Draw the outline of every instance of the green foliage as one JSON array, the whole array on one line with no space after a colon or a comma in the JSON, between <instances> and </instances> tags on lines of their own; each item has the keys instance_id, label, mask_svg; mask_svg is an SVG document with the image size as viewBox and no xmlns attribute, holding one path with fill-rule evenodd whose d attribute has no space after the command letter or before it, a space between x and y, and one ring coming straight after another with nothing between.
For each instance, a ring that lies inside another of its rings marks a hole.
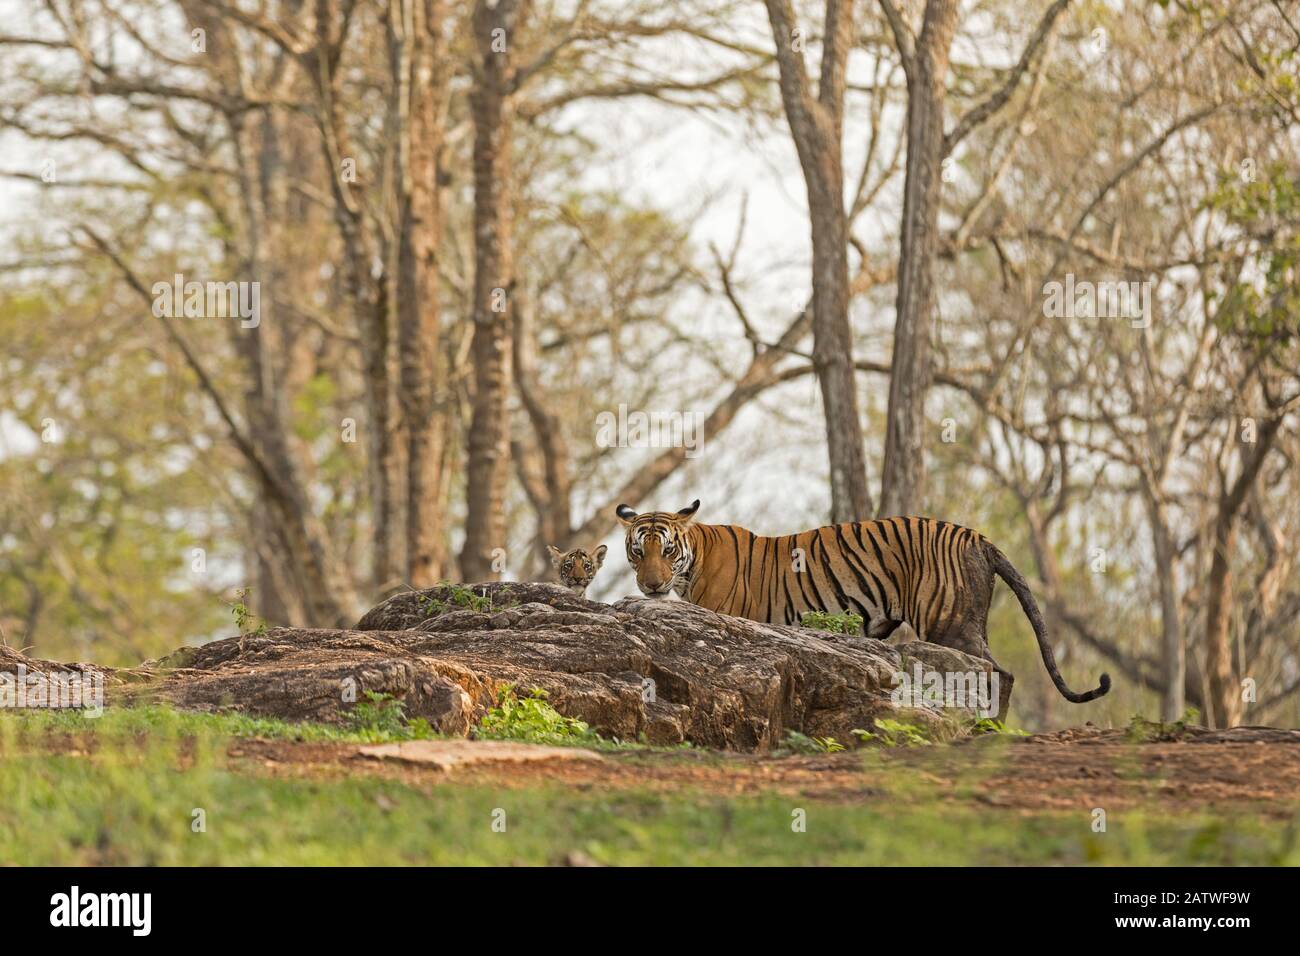
<instances>
[{"instance_id":1,"label":"green foliage","mask_svg":"<svg viewBox=\"0 0 1300 956\"><path fill-rule=\"evenodd\" d=\"M875 742L889 748L925 746L941 743L946 743L974 736L1028 737L1029 733L1021 729L1008 728L1003 722L993 718L956 718L940 719L933 723L922 725L890 718L877 718L874 722L874 732L860 729L852 731L862 743Z\"/></svg>"},{"instance_id":2,"label":"green foliage","mask_svg":"<svg viewBox=\"0 0 1300 956\"><path fill-rule=\"evenodd\" d=\"M776 756L827 754L841 752L846 748L833 737L819 737L809 736L791 729L787 729L781 745L773 751Z\"/></svg>"},{"instance_id":3,"label":"green foliage","mask_svg":"<svg viewBox=\"0 0 1300 956\"><path fill-rule=\"evenodd\" d=\"M971 722L968 726L968 732L972 735L985 735L989 734L1019 737L1031 736L1028 732L1021 729L1008 728L1003 722L993 718L980 718Z\"/></svg>"},{"instance_id":4,"label":"green foliage","mask_svg":"<svg viewBox=\"0 0 1300 956\"><path fill-rule=\"evenodd\" d=\"M1188 707L1180 719L1172 722L1150 721L1138 714L1132 717L1126 729L1126 737L1130 742L1139 743L1179 740L1186 735L1188 729L1200 723L1200 713L1195 707Z\"/></svg>"},{"instance_id":5,"label":"green foliage","mask_svg":"<svg viewBox=\"0 0 1300 956\"><path fill-rule=\"evenodd\" d=\"M601 744L601 740L584 721L563 716L547 702L547 692L536 687L526 697L520 698L512 686L508 685L498 692L497 704L484 715L475 731L476 739L509 740L543 744L592 746Z\"/></svg>"},{"instance_id":6,"label":"green foliage","mask_svg":"<svg viewBox=\"0 0 1300 956\"><path fill-rule=\"evenodd\" d=\"M1214 321L1225 332L1233 332L1258 344L1292 342L1300 333L1300 255L1300 184L1282 164L1273 164L1245 178L1236 170L1223 172L1219 186L1205 201L1206 208L1219 212L1248 238L1242 251L1255 267L1238 273L1221 294L1210 293L1210 299L1219 299Z\"/></svg>"},{"instance_id":7,"label":"green foliage","mask_svg":"<svg viewBox=\"0 0 1300 956\"><path fill-rule=\"evenodd\" d=\"M366 691L364 695L365 699L356 703L346 716L347 726L357 735L369 741L382 742L398 740L429 739L437 736L424 718L407 719L404 704L386 693Z\"/></svg>"},{"instance_id":8,"label":"green foliage","mask_svg":"<svg viewBox=\"0 0 1300 956\"><path fill-rule=\"evenodd\" d=\"M847 634L855 634L861 631L864 619L859 615L847 612L834 614L820 611L810 611L803 614L800 621L800 626L806 628L834 633Z\"/></svg>"},{"instance_id":9,"label":"green foliage","mask_svg":"<svg viewBox=\"0 0 1300 956\"><path fill-rule=\"evenodd\" d=\"M305 442L315 442L323 435L330 433L336 428L336 423L332 420L331 407L338 399L338 389L335 379L326 373L319 372L304 383L301 390L292 401L294 432Z\"/></svg>"},{"instance_id":10,"label":"green foliage","mask_svg":"<svg viewBox=\"0 0 1300 956\"><path fill-rule=\"evenodd\" d=\"M233 616L240 635L264 636L267 630L266 622L255 616L245 603L250 588L239 588L236 593L236 601L230 604Z\"/></svg>"},{"instance_id":11,"label":"green foliage","mask_svg":"<svg viewBox=\"0 0 1300 956\"><path fill-rule=\"evenodd\" d=\"M878 734L862 729L855 729L851 732L863 742L876 741L890 748L899 747L928 746L933 742L929 733L923 728L911 723L888 718L878 718L873 721Z\"/></svg>"},{"instance_id":12,"label":"green foliage","mask_svg":"<svg viewBox=\"0 0 1300 956\"><path fill-rule=\"evenodd\" d=\"M466 609L478 612L489 612L496 609L491 596L477 594L472 587L450 582L443 582L437 586L445 593L445 597L437 597L431 594L420 593L417 598L417 604L427 618L449 610Z\"/></svg>"},{"instance_id":13,"label":"green foliage","mask_svg":"<svg viewBox=\"0 0 1300 956\"><path fill-rule=\"evenodd\" d=\"M121 302L104 293L92 271L72 282L28 287L24 295L0 294L0 341L5 342L6 364L0 372L0 526L0 624L0 640L43 657L132 665L191 641L217 634L225 611L216 599L228 584L216 571L239 561L228 539L209 530L227 524L215 477L233 464L224 450L214 448L204 425L210 412L178 362L161 361L153 323L122 316Z\"/></svg>"}]
</instances>

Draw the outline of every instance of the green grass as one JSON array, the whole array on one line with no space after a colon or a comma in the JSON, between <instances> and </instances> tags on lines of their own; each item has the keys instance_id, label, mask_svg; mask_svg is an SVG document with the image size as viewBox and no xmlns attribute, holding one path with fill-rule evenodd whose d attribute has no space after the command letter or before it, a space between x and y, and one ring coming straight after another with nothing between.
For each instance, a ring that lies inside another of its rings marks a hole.
<instances>
[{"instance_id":1,"label":"green grass","mask_svg":"<svg viewBox=\"0 0 1300 956\"><path fill-rule=\"evenodd\" d=\"M1130 742L1139 743L1162 741L1176 741L1185 736L1189 728L1199 723L1200 715L1196 708L1188 708L1184 713L1182 718L1171 722L1153 721L1136 714L1131 717L1126 729L1126 737Z\"/></svg>"},{"instance_id":2,"label":"green grass","mask_svg":"<svg viewBox=\"0 0 1300 956\"><path fill-rule=\"evenodd\" d=\"M863 785L877 792L863 802L828 801L796 796L728 797L704 793L582 790L552 786L512 790L447 782L418 787L363 775L324 779L268 777L225 756L232 736L343 740L348 733L236 716L186 714L155 707L108 711L96 721L55 713L0 716L0 864L237 865L302 864L548 864L578 852L598 862L626 864L1036 864L1300 863L1294 827L1242 813L1220 818L1112 812L1107 833L1092 833L1086 813L1024 813L955 806L928 787L899 780L907 768L878 750L863 756ZM999 762L997 741L993 750L972 755L992 768ZM791 830L796 809L806 813L806 833ZM194 833L195 811L202 809L206 830ZM493 829L504 810L505 832Z\"/></svg>"},{"instance_id":3,"label":"green grass","mask_svg":"<svg viewBox=\"0 0 1300 956\"><path fill-rule=\"evenodd\" d=\"M5 724L9 725L10 735L73 734L95 741L101 738L119 742L138 737L181 739L200 737L245 737L306 742L381 743L436 736L421 719L406 720L400 703L385 695L367 692L366 699L356 702L344 726L306 722L293 722L272 718L255 717L233 712L206 713L179 711L163 706L109 707L97 718L88 717L78 710L36 710L0 717L0 744L5 742Z\"/></svg>"},{"instance_id":4,"label":"green grass","mask_svg":"<svg viewBox=\"0 0 1300 956\"><path fill-rule=\"evenodd\" d=\"M973 735L995 735L1017 737L1025 737L1030 736L1028 732L1022 729L1009 727L1002 721L992 718L979 718L972 721L969 726L969 732Z\"/></svg>"},{"instance_id":5,"label":"green grass","mask_svg":"<svg viewBox=\"0 0 1300 956\"><path fill-rule=\"evenodd\" d=\"M809 611L801 615L800 626L805 628L843 634L855 634L861 631L864 619L859 615L847 612L841 613L831 613L819 611Z\"/></svg>"},{"instance_id":6,"label":"green grass","mask_svg":"<svg viewBox=\"0 0 1300 956\"><path fill-rule=\"evenodd\" d=\"M845 747L834 738L829 736L823 737L811 736L792 730L787 729L781 743L774 751L776 756L830 754L844 751Z\"/></svg>"}]
</instances>

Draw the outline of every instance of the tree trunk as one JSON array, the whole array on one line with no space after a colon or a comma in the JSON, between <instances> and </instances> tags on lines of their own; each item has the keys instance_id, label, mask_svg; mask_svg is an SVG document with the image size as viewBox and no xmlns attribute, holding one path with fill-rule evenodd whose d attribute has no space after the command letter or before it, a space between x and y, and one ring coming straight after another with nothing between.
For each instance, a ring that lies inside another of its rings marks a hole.
<instances>
[{"instance_id":1,"label":"tree trunk","mask_svg":"<svg viewBox=\"0 0 1300 956\"><path fill-rule=\"evenodd\" d=\"M449 408L446 400L449 366L442 349L437 252L442 228L441 189L437 178L448 106L448 83L445 3L441 0L401 0L401 23L393 23L395 78L404 144L400 151L398 176L401 204L398 259L397 310L400 381L399 397L406 440L406 579L413 588L429 587L445 576L446 546L446 505L442 475L445 442L449 439Z\"/></svg>"},{"instance_id":2,"label":"tree trunk","mask_svg":"<svg viewBox=\"0 0 1300 956\"><path fill-rule=\"evenodd\" d=\"M872 512L866 472L864 443L858 410L849 309L848 224L845 208L842 157L842 116L847 52L852 43L852 3L847 0L827 0L820 82L816 98L812 96L801 52L794 48L795 20L788 0L765 0L776 46L783 104L802 169L808 198L812 245L813 356L824 408L830 476L831 522L865 520Z\"/></svg>"},{"instance_id":3,"label":"tree trunk","mask_svg":"<svg viewBox=\"0 0 1300 956\"><path fill-rule=\"evenodd\" d=\"M1222 729L1234 726L1240 722L1241 710L1240 690L1235 679L1230 640L1230 620L1232 605L1232 573L1230 556L1235 549L1236 519L1221 510L1215 526L1207 602L1206 639L1206 668L1209 687L1209 712L1206 716L1209 726Z\"/></svg>"},{"instance_id":4,"label":"tree trunk","mask_svg":"<svg viewBox=\"0 0 1300 956\"><path fill-rule=\"evenodd\" d=\"M812 223L813 269L813 353L824 410L830 477L832 523L867 520L871 515L871 499L867 480L864 444L857 399L849 309L847 242L847 223L842 200L842 176L836 175L826 190L808 188ZM838 155L833 159L837 175L840 171Z\"/></svg>"},{"instance_id":5,"label":"tree trunk","mask_svg":"<svg viewBox=\"0 0 1300 956\"><path fill-rule=\"evenodd\" d=\"M930 348L933 307L933 269L939 246L938 220L944 143L944 104L949 56L957 21L957 0L928 0L908 79L907 162L900 240L900 264L882 482L880 516L904 515L916 512L924 499L923 451L926 425L924 404L930 376Z\"/></svg>"},{"instance_id":6,"label":"tree trunk","mask_svg":"<svg viewBox=\"0 0 1300 956\"><path fill-rule=\"evenodd\" d=\"M304 479L289 449L287 412L274 358L282 339L275 309L268 296L255 329L232 328L233 345L247 372L244 400L250 442L255 453L253 476L259 487L259 511L263 509L284 546L284 567L293 596L285 595L277 603L289 609L299 607L310 625L333 626L343 622L353 610L353 592L336 559L326 529L311 507ZM268 233L264 186L272 175L269 166L279 165L267 155L274 150L266 139L276 137L275 129L265 122L253 133L245 119L231 117L231 130L237 149L245 221L248 271L253 280L271 273L263 251Z\"/></svg>"},{"instance_id":7,"label":"tree trunk","mask_svg":"<svg viewBox=\"0 0 1300 956\"><path fill-rule=\"evenodd\" d=\"M316 83L323 159L330 176L335 222L344 248L340 268L343 292L360 340L367 415L366 439L368 448L372 553L371 583L376 587L386 586L402 568L404 524L400 519L405 471L395 429L395 349L390 327L388 277L374 274L376 263L389 266L373 238L360 198L359 177L340 93L339 52L347 37L334 34L351 20L336 24L335 8L326 0L316 0L316 48L311 72Z\"/></svg>"},{"instance_id":8,"label":"tree trunk","mask_svg":"<svg viewBox=\"0 0 1300 956\"><path fill-rule=\"evenodd\" d=\"M467 512L464 543L460 558L462 578L467 581L498 580L500 565L494 561L494 553L505 554L504 502L509 462L508 394L511 374L512 214L512 108L508 102L514 75L515 26L521 0L478 0L473 13L473 29L476 45L475 83L470 98L475 130L473 147L475 252L473 319L475 324L472 347L475 369L471 424L467 444Z\"/></svg>"},{"instance_id":9,"label":"tree trunk","mask_svg":"<svg viewBox=\"0 0 1300 956\"><path fill-rule=\"evenodd\" d=\"M1161 609L1161 658L1164 687L1162 695L1162 720L1171 722L1181 719L1186 707L1186 664L1179 595L1176 581L1177 553L1170 533L1166 505L1148 489L1146 500L1151 526Z\"/></svg>"},{"instance_id":10,"label":"tree trunk","mask_svg":"<svg viewBox=\"0 0 1300 956\"><path fill-rule=\"evenodd\" d=\"M289 602L297 597L284 581L284 559L275 553L278 549L275 545L281 538L272 531L271 515L263 503L254 504L247 532L249 544L246 550L247 567L256 571L255 582L248 605L261 619L277 624L297 624L305 619L300 601L295 601L292 611Z\"/></svg>"},{"instance_id":11,"label":"tree trunk","mask_svg":"<svg viewBox=\"0 0 1300 956\"><path fill-rule=\"evenodd\" d=\"M1242 709L1241 685L1233 663L1230 630L1232 607L1232 558L1235 548L1238 521L1241 509L1282 423L1282 416L1264 422L1258 429L1254 449L1243 455L1242 471L1230 488L1221 494L1215 523L1210 573L1207 584L1206 617L1206 667L1209 690L1207 721L1210 726L1222 729L1240 724Z\"/></svg>"}]
</instances>

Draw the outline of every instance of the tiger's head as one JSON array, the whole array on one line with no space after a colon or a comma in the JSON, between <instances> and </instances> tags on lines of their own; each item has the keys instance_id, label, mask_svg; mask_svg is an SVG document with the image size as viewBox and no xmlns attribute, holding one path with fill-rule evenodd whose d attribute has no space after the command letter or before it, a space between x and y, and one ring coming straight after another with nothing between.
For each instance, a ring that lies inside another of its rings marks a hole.
<instances>
[{"instance_id":1,"label":"tiger's head","mask_svg":"<svg viewBox=\"0 0 1300 956\"><path fill-rule=\"evenodd\" d=\"M627 557L636 574L637 587L648 597L664 598L673 590L684 593L694 558L688 527L701 502L697 499L688 507L676 512L647 512L639 515L625 503L618 506L616 513L626 529L625 538Z\"/></svg>"},{"instance_id":2,"label":"tiger's head","mask_svg":"<svg viewBox=\"0 0 1300 956\"><path fill-rule=\"evenodd\" d=\"M579 596L584 596L585 591L602 565L608 548L604 545L599 545L592 553L580 548L564 552L548 544L548 552L563 584Z\"/></svg>"}]
</instances>

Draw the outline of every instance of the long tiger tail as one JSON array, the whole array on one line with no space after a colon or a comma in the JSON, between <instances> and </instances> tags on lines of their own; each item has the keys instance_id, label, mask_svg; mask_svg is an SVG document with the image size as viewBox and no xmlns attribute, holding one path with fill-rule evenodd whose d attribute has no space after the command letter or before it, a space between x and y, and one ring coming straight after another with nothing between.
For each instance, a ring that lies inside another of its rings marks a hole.
<instances>
[{"instance_id":1,"label":"long tiger tail","mask_svg":"<svg viewBox=\"0 0 1300 956\"><path fill-rule=\"evenodd\" d=\"M1104 696L1110 690L1111 682L1108 673L1101 673L1096 689L1081 693L1071 691L1058 670L1053 651L1048 641L1045 624L1038 606L1026 581L1005 555L992 544L988 544L988 555L994 572L1006 582L1016 596L1034 631L1045 667L1059 692L1068 700L1075 703L1082 703Z\"/></svg>"}]
</instances>

